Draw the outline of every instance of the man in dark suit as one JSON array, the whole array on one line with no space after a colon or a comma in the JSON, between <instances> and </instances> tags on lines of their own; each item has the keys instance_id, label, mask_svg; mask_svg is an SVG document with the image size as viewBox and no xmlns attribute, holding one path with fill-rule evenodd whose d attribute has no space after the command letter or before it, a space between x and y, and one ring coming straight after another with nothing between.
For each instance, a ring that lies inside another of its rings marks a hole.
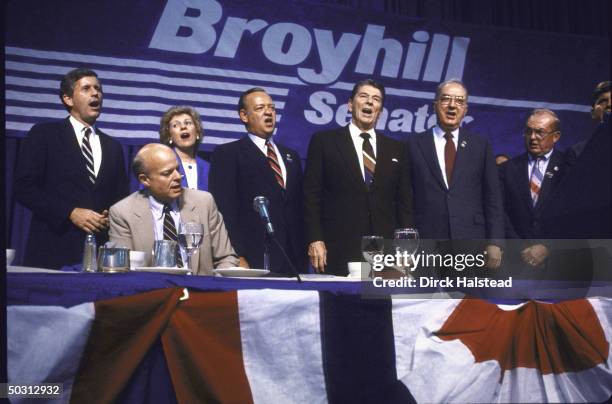
<instances>
[{"instance_id":1,"label":"man in dark suit","mask_svg":"<svg viewBox=\"0 0 612 404\"><path fill-rule=\"evenodd\" d=\"M269 211L276 239L298 271L303 272L306 268L305 249L303 241L302 174L300 158L296 152L279 144L273 138L276 121L275 107L271 98L263 88L252 88L243 93L239 99L238 113L248 132L247 136L239 140L216 147L211 159L209 179L209 190L213 195L224 218L231 242L240 258L241 266L257 268L264 268L264 247L269 244L270 258L270 270L292 275L291 267L277 244L268 239L264 225L253 207L253 201L256 196L265 196L269 202Z\"/></svg>"},{"instance_id":2,"label":"man in dark suit","mask_svg":"<svg viewBox=\"0 0 612 404\"><path fill-rule=\"evenodd\" d=\"M537 239L543 237L541 216L550 204L550 197L565 173L565 162L563 153L555 149L555 145L561 136L559 117L552 111L547 109L535 109L528 116L523 135L527 152L499 167L499 172L505 211L505 230L506 238L513 239ZM530 242L520 247L520 258L527 267L540 267L550 254L548 243L544 242Z\"/></svg>"},{"instance_id":3,"label":"man in dark suit","mask_svg":"<svg viewBox=\"0 0 612 404\"><path fill-rule=\"evenodd\" d=\"M591 99L591 118L598 125L593 132L587 139L569 147L566 151L568 166L568 172L560 185L556 189L549 208L543 214L542 220L546 229L546 235L551 238L582 239L612 238L612 212L611 161L610 154L611 150L610 119L611 104L610 81L603 81L596 86Z\"/></svg>"},{"instance_id":4,"label":"man in dark suit","mask_svg":"<svg viewBox=\"0 0 612 404\"><path fill-rule=\"evenodd\" d=\"M501 262L501 246L504 232L502 202L496 165L488 141L459 127L468 109L468 96L466 87L458 80L450 80L442 83L437 88L434 106L437 117L437 125L428 131L409 137L407 143L407 149L410 165L414 200L415 224L422 239L474 239L487 240L486 250L488 257L487 264L488 268L497 268Z\"/></svg>"},{"instance_id":5,"label":"man in dark suit","mask_svg":"<svg viewBox=\"0 0 612 404\"><path fill-rule=\"evenodd\" d=\"M591 99L591 103L592 107L591 112L591 117L594 122L601 126L603 123L605 118L610 115L612 106L611 99L611 94L610 81L604 81L599 83L594 90ZM566 151L569 165L574 165L587 144L588 138L569 147Z\"/></svg>"},{"instance_id":6,"label":"man in dark suit","mask_svg":"<svg viewBox=\"0 0 612 404\"><path fill-rule=\"evenodd\" d=\"M356 84L348 101L348 108L352 115L351 123L346 127L315 133L310 140L304 183L305 203L305 220L309 245L308 252L311 263L316 271L340 275L347 275L347 263L351 261L363 261L361 250L361 238L365 235L377 235L392 239L394 229L412 225L411 191L403 146L400 142L386 137L374 130L386 94L382 85L373 80L364 80Z\"/></svg>"},{"instance_id":7,"label":"man in dark suit","mask_svg":"<svg viewBox=\"0 0 612 404\"><path fill-rule=\"evenodd\" d=\"M605 239L612 238L612 171L610 152L612 148L611 142L610 113L603 114L603 120L589 138L577 159L571 163L567 174L552 196L551 206L543 214L543 221L546 231L546 235L550 238L583 239Z\"/></svg>"},{"instance_id":8,"label":"man in dark suit","mask_svg":"<svg viewBox=\"0 0 612 404\"><path fill-rule=\"evenodd\" d=\"M24 265L57 269L63 266L79 263L82 259L83 243L86 233L94 233L99 244L108 241L108 207L127 195L128 189L122 149L119 143L100 131L95 125L101 111L103 98L102 88L95 72L85 69L75 69L66 74L60 83L60 97L70 116L64 120L34 125L23 142L15 177L15 195L17 200L33 212L26 249Z\"/></svg>"}]
</instances>

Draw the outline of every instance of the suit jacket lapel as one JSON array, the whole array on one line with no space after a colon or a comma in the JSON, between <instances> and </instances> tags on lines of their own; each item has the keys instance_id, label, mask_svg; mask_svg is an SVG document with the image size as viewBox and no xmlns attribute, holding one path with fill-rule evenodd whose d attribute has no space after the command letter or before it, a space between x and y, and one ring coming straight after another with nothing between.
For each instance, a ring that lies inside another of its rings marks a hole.
<instances>
[{"instance_id":1,"label":"suit jacket lapel","mask_svg":"<svg viewBox=\"0 0 612 404\"><path fill-rule=\"evenodd\" d=\"M389 143L387 143L387 139L376 131L376 166L372 185L371 189L376 189L377 185L377 179L387 177L391 171L390 167L391 161L388 157L389 153Z\"/></svg>"},{"instance_id":2,"label":"suit jacket lapel","mask_svg":"<svg viewBox=\"0 0 612 404\"><path fill-rule=\"evenodd\" d=\"M180 197L178 202L180 217L181 222L195 222L200 223L201 221L197 210L197 206L189 201L185 197L185 191L184 189L181 197ZM198 259L192 259L191 263L193 266L192 273L197 274L200 260L199 256L201 253L198 249L198 253L193 255ZM206 224L204 224L204 230L206 233Z\"/></svg>"},{"instance_id":3,"label":"suit jacket lapel","mask_svg":"<svg viewBox=\"0 0 612 404\"><path fill-rule=\"evenodd\" d=\"M110 140L103 136L102 136L99 130L96 130L100 143L101 149L101 159L100 168L97 177L96 181L95 186L99 185L104 177L105 173L108 169L105 163L105 156L108 157L111 152L109 149L110 146L108 142ZM182 165L179 164L179 168L180 166L182 170Z\"/></svg>"},{"instance_id":4,"label":"suit jacket lapel","mask_svg":"<svg viewBox=\"0 0 612 404\"><path fill-rule=\"evenodd\" d=\"M457 145L455 164L453 169L452 178L450 182L450 186L452 187L454 183L458 183L458 182L470 161L469 155L471 151L467 135L463 131L459 130Z\"/></svg>"},{"instance_id":5,"label":"suit jacket lapel","mask_svg":"<svg viewBox=\"0 0 612 404\"><path fill-rule=\"evenodd\" d=\"M282 160L285 166L286 172L285 190L289 193L289 190L295 186L296 164L300 164L300 162L293 159L288 150L282 146L276 143L280 155L277 157ZM276 179L274 179L277 186L280 190L280 188L276 182Z\"/></svg>"},{"instance_id":6,"label":"suit jacket lapel","mask_svg":"<svg viewBox=\"0 0 612 404\"><path fill-rule=\"evenodd\" d=\"M555 150L551 155L550 160L547 166L542 183L540 193L536 205L536 209L539 209L544 203L554 185L558 181L559 175L559 168L561 157L560 153Z\"/></svg>"},{"instance_id":7,"label":"suit jacket lapel","mask_svg":"<svg viewBox=\"0 0 612 404\"><path fill-rule=\"evenodd\" d=\"M528 163L528 158L527 154L522 154L517 162L513 167L512 180L516 182L520 195L522 202L527 206L528 210L533 210L533 203L531 195L530 186Z\"/></svg>"},{"instance_id":8,"label":"suit jacket lapel","mask_svg":"<svg viewBox=\"0 0 612 404\"><path fill-rule=\"evenodd\" d=\"M148 193L145 191L140 191L135 197L131 209L137 223L133 230L133 238L137 240L141 240L143 245L149 246L147 252L152 251L155 238L155 231L153 225L153 217L148 198Z\"/></svg>"},{"instance_id":9,"label":"suit jacket lapel","mask_svg":"<svg viewBox=\"0 0 612 404\"><path fill-rule=\"evenodd\" d=\"M443 178L435 147L433 136L433 132L431 129L423 135L418 138L418 144L425 160L432 174L442 188L447 189L446 185Z\"/></svg>"},{"instance_id":10,"label":"suit jacket lapel","mask_svg":"<svg viewBox=\"0 0 612 404\"><path fill-rule=\"evenodd\" d=\"M264 180L269 188L277 190L277 187L280 192L280 188L276 180L274 173L270 167L266 157L247 135L242 140L241 146L243 150L242 156L248 161L250 166L254 167L259 172L258 176Z\"/></svg>"},{"instance_id":11,"label":"suit jacket lapel","mask_svg":"<svg viewBox=\"0 0 612 404\"><path fill-rule=\"evenodd\" d=\"M66 118L64 122L64 139L66 142L66 150L70 150L69 154L73 156L73 163L78 174L80 181L87 184L91 186L91 182L90 182L87 174L85 158L83 155L80 147L73 127L68 118Z\"/></svg>"},{"instance_id":12,"label":"suit jacket lapel","mask_svg":"<svg viewBox=\"0 0 612 404\"><path fill-rule=\"evenodd\" d=\"M346 126L340 131L339 131L335 137L335 141L338 152L341 157L345 162L349 175L357 187L363 190L367 190L361 170L353 141L352 140L348 126Z\"/></svg>"}]
</instances>

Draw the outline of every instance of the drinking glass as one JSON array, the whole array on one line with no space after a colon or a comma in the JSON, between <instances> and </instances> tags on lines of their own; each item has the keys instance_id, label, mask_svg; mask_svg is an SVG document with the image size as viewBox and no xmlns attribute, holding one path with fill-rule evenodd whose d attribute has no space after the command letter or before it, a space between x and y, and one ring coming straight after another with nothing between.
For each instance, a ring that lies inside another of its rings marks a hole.
<instances>
[{"instance_id":1,"label":"drinking glass","mask_svg":"<svg viewBox=\"0 0 612 404\"><path fill-rule=\"evenodd\" d=\"M157 240L154 242L153 253L153 266L158 267L171 268L176 266L176 262L177 242L172 240Z\"/></svg>"},{"instance_id":2,"label":"drinking glass","mask_svg":"<svg viewBox=\"0 0 612 404\"><path fill-rule=\"evenodd\" d=\"M382 236L370 235L366 235L362 237L361 247L362 253L365 260L370 264L370 268L369 277L372 277L373 265L375 255L382 255L384 252L384 239Z\"/></svg>"},{"instance_id":3,"label":"drinking glass","mask_svg":"<svg viewBox=\"0 0 612 404\"><path fill-rule=\"evenodd\" d=\"M192 272L191 257L199 248L203 240L203 224L196 222L179 222L178 239L181 250L186 252L187 256L187 267L190 273Z\"/></svg>"},{"instance_id":4,"label":"drinking glass","mask_svg":"<svg viewBox=\"0 0 612 404\"><path fill-rule=\"evenodd\" d=\"M407 276L409 273L409 269L414 263L414 255L417 251L419 246L419 234L417 229L413 228L399 228L394 231L394 240L393 242L396 253L400 254L402 258L401 259L402 264L404 264L404 256L408 256L408 262L404 265L400 265L398 269L403 271Z\"/></svg>"},{"instance_id":5,"label":"drinking glass","mask_svg":"<svg viewBox=\"0 0 612 404\"><path fill-rule=\"evenodd\" d=\"M97 262L99 271L112 273L117 272L125 272L130 269L129 256L130 249L122 247L111 247L101 246L99 249Z\"/></svg>"}]
</instances>

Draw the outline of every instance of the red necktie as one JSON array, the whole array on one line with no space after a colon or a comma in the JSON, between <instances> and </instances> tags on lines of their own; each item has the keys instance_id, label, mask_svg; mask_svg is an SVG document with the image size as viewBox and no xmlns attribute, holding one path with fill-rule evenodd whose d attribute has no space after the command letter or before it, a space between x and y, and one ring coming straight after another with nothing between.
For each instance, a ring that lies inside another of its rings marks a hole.
<instances>
[{"instance_id":1,"label":"red necktie","mask_svg":"<svg viewBox=\"0 0 612 404\"><path fill-rule=\"evenodd\" d=\"M363 139L362 150L364 169L364 177L366 185L370 186L374 176L376 163L376 157L374 153L373 148L370 142L370 135L366 132L359 134Z\"/></svg>"},{"instance_id":2,"label":"red necktie","mask_svg":"<svg viewBox=\"0 0 612 404\"><path fill-rule=\"evenodd\" d=\"M284 189L285 187L285 183L283 177L281 168L279 164L278 159L273 146L270 141L266 141L267 151L267 159L270 166L274 172L275 177L278 184Z\"/></svg>"},{"instance_id":3,"label":"red necktie","mask_svg":"<svg viewBox=\"0 0 612 404\"><path fill-rule=\"evenodd\" d=\"M456 148L453 139L452 133L448 132L444 134L444 138L446 139L446 143L444 149L445 164L445 168L448 186L450 188L452 176L456 155Z\"/></svg>"}]
</instances>

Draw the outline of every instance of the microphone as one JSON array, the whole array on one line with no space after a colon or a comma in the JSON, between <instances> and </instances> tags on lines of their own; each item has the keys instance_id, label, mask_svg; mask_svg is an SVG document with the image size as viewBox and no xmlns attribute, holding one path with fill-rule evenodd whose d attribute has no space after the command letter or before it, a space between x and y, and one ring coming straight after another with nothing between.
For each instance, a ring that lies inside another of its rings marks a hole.
<instances>
[{"instance_id":1,"label":"microphone","mask_svg":"<svg viewBox=\"0 0 612 404\"><path fill-rule=\"evenodd\" d=\"M274 231L270 216L268 209L269 203L268 199L264 196L256 196L253 201L253 207L255 211L259 214L265 225L267 233L271 236L274 236Z\"/></svg>"}]
</instances>

